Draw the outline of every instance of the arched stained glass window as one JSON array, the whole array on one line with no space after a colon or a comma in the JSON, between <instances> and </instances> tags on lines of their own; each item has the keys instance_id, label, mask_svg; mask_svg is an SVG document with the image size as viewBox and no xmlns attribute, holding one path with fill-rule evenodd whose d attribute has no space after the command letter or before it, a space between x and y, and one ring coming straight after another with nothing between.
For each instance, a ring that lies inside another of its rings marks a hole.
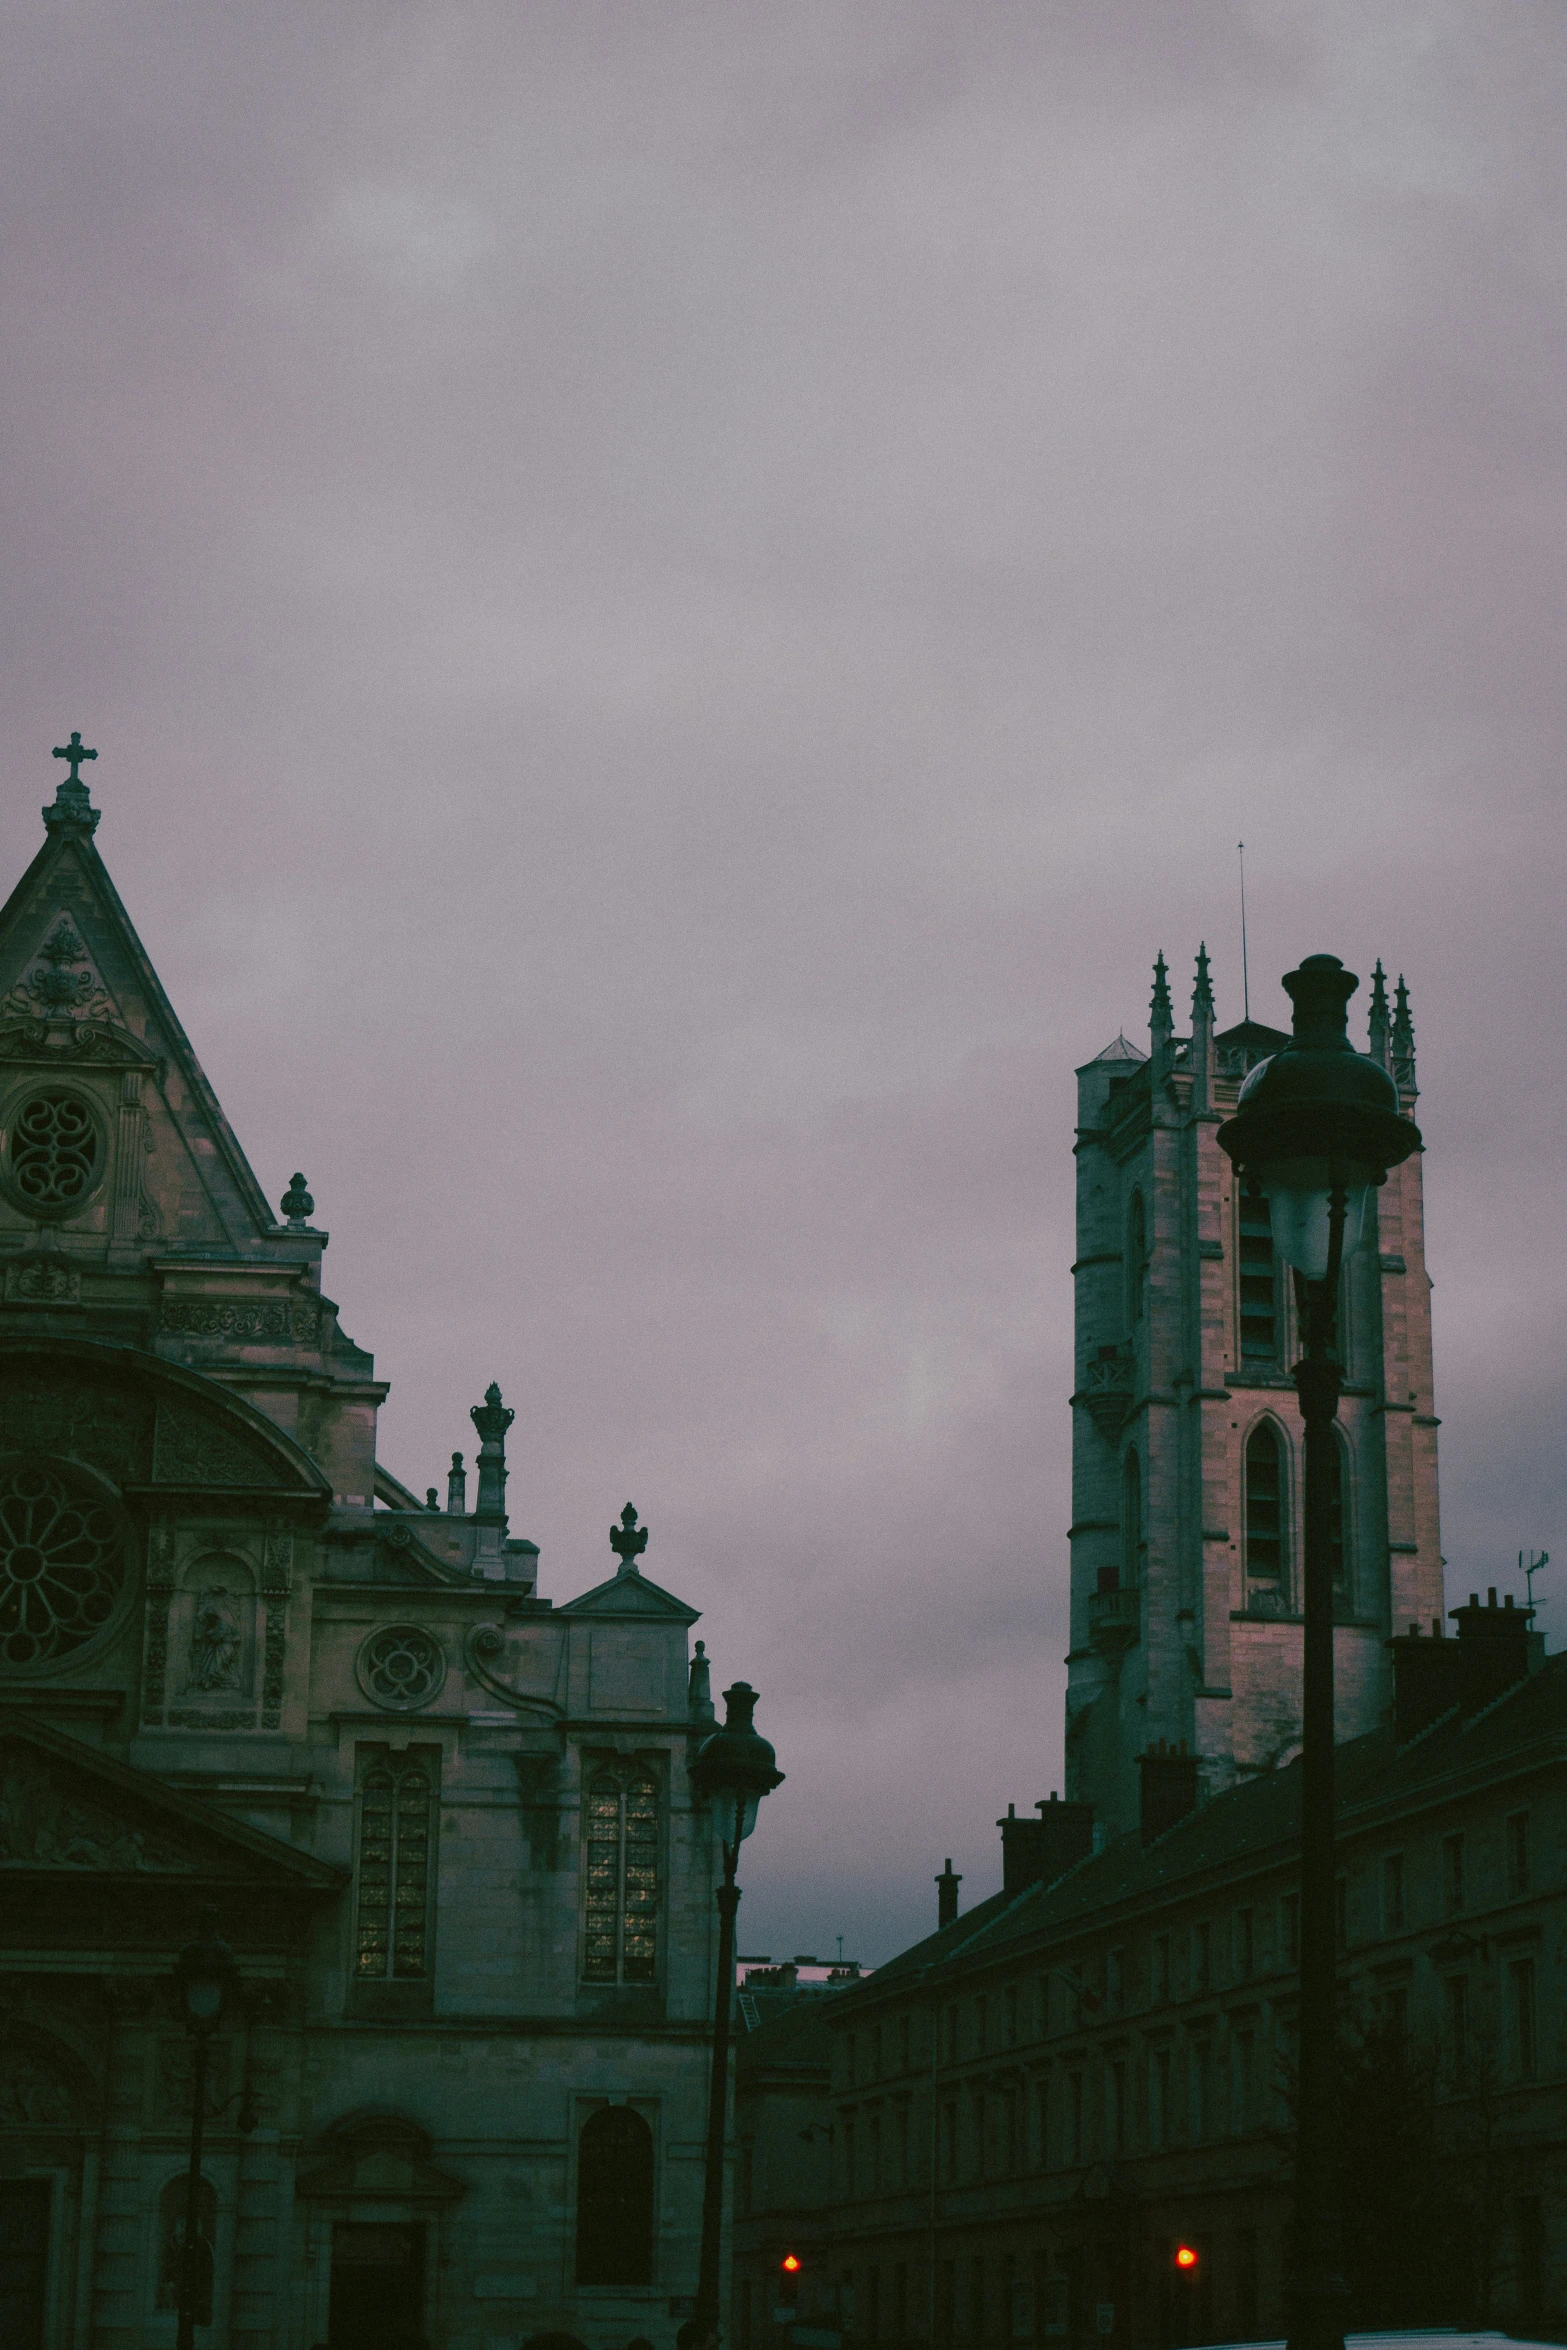
<instances>
[{"instance_id":1,"label":"arched stained glass window","mask_svg":"<svg viewBox=\"0 0 1567 2350\"><path fill-rule=\"evenodd\" d=\"M659 1884L659 1827L657 1786L650 1777L638 1776L625 1783L611 1771L600 1772L590 1786L587 1805L584 1978L593 1983L652 1984L656 1981Z\"/></svg>"},{"instance_id":2,"label":"arched stained glass window","mask_svg":"<svg viewBox=\"0 0 1567 2350\"><path fill-rule=\"evenodd\" d=\"M1245 1563L1248 1579L1278 1591L1282 1586L1286 1563L1284 1515L1284 1464L1278 1431L1266 1420L1252 1430L1245 1447L1244 1506Z\"/></svg>"},{"instance_id":3,"label":"arched stained glass window","mask_svg":"<svg viewBox=\"0 0 1567 2350\"><path fill-rule=\"evenodd\" d=\"M654 2198L654 2150L651 2130L643 2116L630 2107L618 2106L598 2110L585 2122L578 2141L576 2254L576 2281L581 2286L644 2287L652 2282Z\"/></svg>"},{"instance_id":4,"label":"arched stained glass window","mask_svg":"<svg viewBox=\"0 0 1567 2350\"><path fill-rule=\"evenodd\" d=\"M1276 1360L1279 1352L1276 1275L1269 1202L1254 1180L1246 1182L1239 1201L1239 1299L1240 1349L1243 1359Z\"/></svg>"},{"instance_id":5,"label":"arched stained glass window","mask_svg":"<svg viewBox=\"0 0 1567 2350\"><path fill-rule=\"evenodd\" d=\"M379 1761L366 1769L362 1780L357 1937L355 1972L357 1980L423 1980L428 1973L432 1778L422 1762L398 1758Z\"/></svg>"},{"instance_id":6,"label":"arched stained glass window","mask_svg":"<svg viewBox=\"0 0 1567 2350\"><path fill-rule=\"evenodd\" d=\"M1139 1456L1135 1449L1129 1449L1124 1457L1122 1479L1122 1585L1127 1588L1136 1588L1142 1580L1143 1556L1143 1515L1141 1470Z\"/></svg>"}]
</instances>

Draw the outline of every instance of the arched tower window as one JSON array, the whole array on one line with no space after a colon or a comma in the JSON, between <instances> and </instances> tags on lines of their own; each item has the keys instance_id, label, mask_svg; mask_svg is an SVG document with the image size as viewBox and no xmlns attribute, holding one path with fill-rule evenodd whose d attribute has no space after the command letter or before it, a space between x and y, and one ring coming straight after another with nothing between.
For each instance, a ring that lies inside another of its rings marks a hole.
<instances>
[{"instance_id":1,"label":"arched tower window","mask_svg":"<svg viewBox=\"0 0 1567 2350\"><path fill-rule=\"evenodd\" d=\"M613 1772L602 1771L591 1782L587 1804L586 1899L583 1973L588 1982L610 1984L653 1984L656 1980L659 1853L658 1793L653 1779L641 1775L625 1783Z\"/></svg>"},{"instance_id":2,"label":"arched tower window","mask_svg":"<svg viewBox=\"0 0 1567 2350\"><path fill-rule=\"evenodd\" d=\"M1246 1442L1244 1470L1244 1543L1247 1580L1276 1595L1282 1592L1286 1566L1284 1514L1284 1463L1280 1436L1271 1423L1264 1421L1254 1428Z\"/></svg>"},{"instance_id":3,"label":"arched tower window","mask_svg":"<svg viewBox=\"0 0 1567 2350\"><path fill-rule=\"evenodd\" d=\"M1124 1587L1136 1588L1142 1580L1143 1560L1143 1519L1141 1467L1137 1451L1133 1448L1127 1451L1123 1462L1122 1483L1122 1582Z\"/></svg>"},{"instance_id":4,"label":"arched tower window","mask_svg":"<svg viewBox=\"0 0 1567 2350\"><path fill-rule=\"evenodd\" d=\"M1279 1348L1276 1274L1269 1202L1254 1180L1247 1180L1239 1202L1239 1295L1240 1353L1245 1360L1277 1360Z\"/></svg>"},{"instance_id":5,"label":"arched tower window","mask_svg":"<svg viewBox=\"0 0 1567 2350\"><path fill-rule=\"evenodd\" d=\"M1127 1297L1127 1316L1129 1324L1136 1324L1143 1318L1145 1283L1148 1267L1146 1212L1141 1191L1133 1191L1128 1214L1125 1268Z\"/></svg>"},{"instance_id":6,"label":"arched tower window","mask_svg":"<svg viewBox=\"0 0 1567 2350\"><path fill-rule=\"evenodd\" d=\"M643 2116L628 2106L597 2110L585 2123L578 2141L576 2280L580 2286L619 2287L647 2286L652 2282L654 2195L654 2152L651 2130Z\"/></svg>"}]
</instances>

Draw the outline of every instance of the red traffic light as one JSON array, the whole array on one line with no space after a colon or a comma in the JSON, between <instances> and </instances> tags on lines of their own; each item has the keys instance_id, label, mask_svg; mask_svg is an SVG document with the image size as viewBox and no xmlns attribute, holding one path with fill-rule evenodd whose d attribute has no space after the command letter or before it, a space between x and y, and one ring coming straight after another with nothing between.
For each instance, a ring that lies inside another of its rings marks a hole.
<instances>
[{"instance_id":1,"label":"red traffic light","mask_svg":"<svg viewBox=\"0 0 1567 2350\"><path fill-rule=\"evenodd\" d=\"M783 2257L780 2263L781 2270L786 2274L793 2275L801 2269L801 2263L798 2257L791 2252Z\"/></svg>"},{"instance_id":2,"label":"red traffic light","mask_svg":"<svg viewBox=\"0 0 1567 2350\"><path fill-rule=\"evenodd\" d=\"M1177 2246L1174 2256L1174 2266L1183 2273L1193 2273L1199 2266L1200 2255L1196 2249L1188 2244L1182 2243Z\"/></svg>"}]
</instances>

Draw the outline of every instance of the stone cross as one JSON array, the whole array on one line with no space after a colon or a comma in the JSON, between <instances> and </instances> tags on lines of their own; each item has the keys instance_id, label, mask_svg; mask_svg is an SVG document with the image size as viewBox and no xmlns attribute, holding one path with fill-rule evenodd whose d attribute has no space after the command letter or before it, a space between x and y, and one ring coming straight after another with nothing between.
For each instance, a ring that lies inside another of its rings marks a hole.
<instances>
[{"instance_id":1,"label":"stone cross","mask_svg":"<svg viewBox=\"0 0 1567 2350\"><path fill-rule=\"evenodd\" d=\"M52 756L57 759L64 759L70 762L69 782L73 785L80 785L79 767L83 762L96 760L98 754L96 749L83 747L80 731L72 731L68 746L58 746L53 749Z\"/></svg>"}]
</instances>

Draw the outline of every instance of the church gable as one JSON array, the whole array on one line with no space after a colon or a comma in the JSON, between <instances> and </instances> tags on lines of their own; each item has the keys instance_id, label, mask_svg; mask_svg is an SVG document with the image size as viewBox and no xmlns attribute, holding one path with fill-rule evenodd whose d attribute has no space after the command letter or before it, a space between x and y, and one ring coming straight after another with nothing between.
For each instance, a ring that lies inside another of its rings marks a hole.
<instances>
[{"instance_id":1,"label":"church gable","mask_svg":"<svg viewBox=\"0 0 1567 2350\"><path fill-rule=\"evenodd\" d=\"M80 784L73 800L64 784L55 807L45 811L50 836L0 913L0 1232L40 1221L103 1233L118 1241L243 1250L276 1233L276 1223L91 840L97 819Z\"/></svg>"},{"instance_id":2,"label":"church gable","mask_svg":"<svg viewBox=\"0 0 1567 2350\"><path fill-rule=\"evenodd\" d=\"M261 1832L239 1824L133 1766L122 1764L0 1704L0 1882L23 1876L89 1875L233 1882L275 1890L331 1891L342 1882L339 1872Z\"/></svg>"}]
</instances>

